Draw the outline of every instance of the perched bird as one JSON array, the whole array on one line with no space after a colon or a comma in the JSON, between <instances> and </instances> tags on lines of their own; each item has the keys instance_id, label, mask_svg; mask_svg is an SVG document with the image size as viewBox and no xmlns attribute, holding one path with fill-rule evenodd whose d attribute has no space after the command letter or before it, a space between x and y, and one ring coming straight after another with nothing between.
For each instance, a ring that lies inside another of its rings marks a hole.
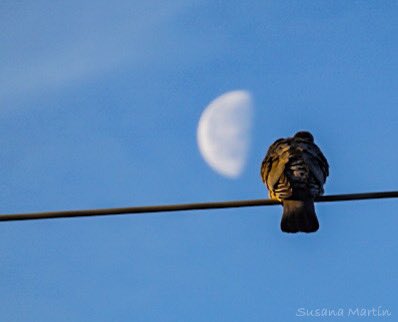
<instances>
[{"instance_id":1,"label":"perched bird","mask_svg":"<svg viewBox=\"0 0 398 322\"><path fill-rule=\"evenodd\" d=\"M281 231L290 233L303 232L309 233L317 231L319 227L319 223L315 211L314 204L314 200L317 196L322 195L324 191L323 186L329 173L329 166L325 157L319 148L314 142L314 139L311 133L306 131L301 131L296 133L293 137L278 139L270 146L261 166L261 175L262 179L269 191L269 198L282 202L283 206L283 214L281 222Z\"/></svg>"}]
</instances>

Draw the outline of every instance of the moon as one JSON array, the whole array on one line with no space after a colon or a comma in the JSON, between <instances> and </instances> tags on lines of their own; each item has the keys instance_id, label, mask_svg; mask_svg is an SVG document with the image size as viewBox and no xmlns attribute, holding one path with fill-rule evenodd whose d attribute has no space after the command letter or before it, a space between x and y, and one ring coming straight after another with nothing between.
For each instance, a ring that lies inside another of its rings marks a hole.
<instances>
[{"instance_id":1,"label":"moon","mask_svg":"<svg viewBox=\"0 0 398 322\"><path fill-rule=\"evenodd\" d=\"M221 175L231 178L236 178L240 176L245 166L250 144L250 138L252 123L252 98L250 92L243 90L237 90L228 92L218 97L207 106L200 117L197 130L197 140L200 153L209 166Z\"/></svg>"}]
</instances>

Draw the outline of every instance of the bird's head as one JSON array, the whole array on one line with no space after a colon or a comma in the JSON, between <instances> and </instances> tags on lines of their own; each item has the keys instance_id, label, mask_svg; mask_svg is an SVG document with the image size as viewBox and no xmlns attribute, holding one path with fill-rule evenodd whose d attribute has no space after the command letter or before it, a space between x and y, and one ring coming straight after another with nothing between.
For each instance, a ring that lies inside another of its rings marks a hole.
<instances>
[{"instance_id":1,"label":"bird's head","mask_svg":"<svg viewBox=\"0 0 398 322\"><path fill-rule=\"evenodd\" d=\"M297 132L294 136L294 138L299 138L305 140L306 140L312 143L314 142L314 138L312 134L310 132L306 131L301 131Z\"/></svg>"}]
</instances>

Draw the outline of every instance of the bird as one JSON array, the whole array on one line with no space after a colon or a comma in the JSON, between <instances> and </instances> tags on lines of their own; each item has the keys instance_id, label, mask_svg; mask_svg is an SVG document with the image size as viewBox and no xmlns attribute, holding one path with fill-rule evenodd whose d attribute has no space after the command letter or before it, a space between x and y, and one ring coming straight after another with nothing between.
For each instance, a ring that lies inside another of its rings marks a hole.
<instances>
[{"instance_id":1,"label":"bird","mask_svg":"<svg viewBox=\"0 0 398 322\"><path fill-rule=\"evenodd\" d=\"M269 192L269 198L281 202L283 207L283 212L280 226L282 231L288 233L293 233L302 232L307 233L316 232L319 228L319 223L316 214L314 204L314 199L324 193L324 185L329 174L329 165L327 160L319 147L315 144L313 135L307 131L299 131L292 137L278 139L270 146L261 165L261 177Z\"/></svg>"}]
</instances>

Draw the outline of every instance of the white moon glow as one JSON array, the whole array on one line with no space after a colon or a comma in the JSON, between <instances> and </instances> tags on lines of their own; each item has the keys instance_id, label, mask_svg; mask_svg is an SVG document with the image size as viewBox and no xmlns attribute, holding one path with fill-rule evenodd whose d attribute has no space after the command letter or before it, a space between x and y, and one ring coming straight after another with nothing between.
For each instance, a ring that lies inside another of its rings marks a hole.
<instances>
[{"instance_id":1,"label":"white moon glow","mask_svg":"<svg viewBox=\"0 0 398 322\"><path fill-rule=\"evenodd\" d=\"M249 92L242 90L238 90L225 93L217 98L208 105L202 114L199 123L197 131L197 138L199 149L204 159L214 170L223 175L228 177L235 178L241 174L245 165L250 143L250 139L252 112L252 99Z\"/></svg>"}]
</instances>

